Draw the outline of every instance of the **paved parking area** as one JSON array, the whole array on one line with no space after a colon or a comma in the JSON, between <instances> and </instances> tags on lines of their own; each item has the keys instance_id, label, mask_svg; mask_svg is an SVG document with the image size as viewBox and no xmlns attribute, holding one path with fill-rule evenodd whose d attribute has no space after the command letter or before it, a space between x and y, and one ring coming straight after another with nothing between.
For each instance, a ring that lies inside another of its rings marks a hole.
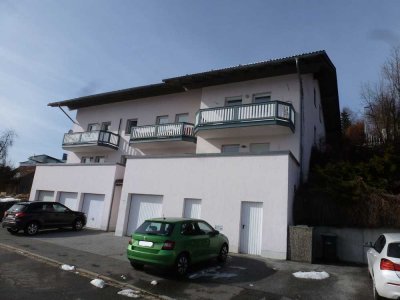
<instances>
[{"instance_id":1,"label":"paved parking area","mask_svg":"<svg viewBox=\"0 0 400 300\"><path fill-rule=\"evenodd\" d=\"M124 254L129 237L116 237L110 232L87 230L79 232L73 232L68 230L43 232L34 237L27 237L22 234L10 235L6 230L0 229L0 243L8 244L35 253L105 275L118 280L127 282L150 292L178 299L306 299L372 299L372 286L366 268L361 267L306 264L287 261L279 261L244 255L231 254L226 264L220 265L213 261L194 266L186 279L177 279L170 270L162 270L152 267L146 267L144 271L136 271L132 269ZM329 279L319 280L296 279L291 273L298 271L327 271L330 275ZM154 286L149 283L155 279L158 284Z\"/></svg>"}]
</instances>

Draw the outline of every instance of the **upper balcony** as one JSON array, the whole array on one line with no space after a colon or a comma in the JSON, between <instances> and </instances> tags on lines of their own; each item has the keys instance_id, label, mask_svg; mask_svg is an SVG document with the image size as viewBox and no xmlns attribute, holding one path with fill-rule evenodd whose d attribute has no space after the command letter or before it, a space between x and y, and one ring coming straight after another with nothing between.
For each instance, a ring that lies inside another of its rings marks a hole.
<instances>
[{"instance_id":1,"label":"upper balcony","mask_svg":"<svg viewBox=\"0 0 400 300\"><path fill-rule=\"evenodd\" d=\"M88 152L110 150L118 150L120 137L119 135L108 131L99 130L95 131L91 131L72 133L68 133L64 134L64 137L62 147L64 150L68 150L74 152Z\"/></svg>"},{"instance_id":2,"label":"upper balcony","mask_svg":"<svg viewBox=\"0 0 400 300\"><path fill-rule=\"evenodd\" d=\"M182 122L175 123L171 123L155 125L149 125L145 126L133 127L130 139L130 143L135 145L135 147L144 149L149 148L161 148L159 147L168 148L173 148L183 146L195 146L196 140L193 129L194 129L194 125L190 123Z\"/></svg>"},{"instance_id":3,"label":"upper balcony","mask_svg":"<svg viewBox=\"0 0 400 300\"><path fill-rule=\"evenodd\" d=\"M295 132L295 111L291 103L284 102L275 100L264 103L221 107L202 109L197 112L194 131L196 135L200 135L205 138L221 138L254 136L287 134Z\"/></svg>"}]
</instances>

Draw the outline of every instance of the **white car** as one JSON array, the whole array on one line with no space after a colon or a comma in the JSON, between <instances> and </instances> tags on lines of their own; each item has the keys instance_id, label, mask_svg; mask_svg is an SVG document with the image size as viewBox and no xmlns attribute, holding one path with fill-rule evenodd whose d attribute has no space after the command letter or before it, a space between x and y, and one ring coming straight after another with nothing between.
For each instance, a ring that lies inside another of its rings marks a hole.
<instances>
[{"instance_id":1,"label":"white car","mask_svg":"<svg viewBox=\"0 0 400 300\"><path fill-rule=\"evenodd\" d=\"M379 236L379 237L374 244L370 243L371 248L367 251L368 267L373 283L374 299L380 299L384 298L393 299L400 299L400 233L386 233Z\"/></svg>"}]
</instances>

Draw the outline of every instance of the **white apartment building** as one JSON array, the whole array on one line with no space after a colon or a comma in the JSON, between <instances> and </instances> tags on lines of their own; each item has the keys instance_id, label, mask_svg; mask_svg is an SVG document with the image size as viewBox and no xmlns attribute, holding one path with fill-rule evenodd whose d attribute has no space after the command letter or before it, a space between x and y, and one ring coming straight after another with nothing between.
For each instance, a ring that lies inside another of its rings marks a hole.
<instances>
[{"instance_id":1,"label":"white apartment building","mask_svg":"<svg viewBox=\"0 0 400 300\"><path fill-rule=\"evenodd\" d=\"M230 251L260 255L273 258L286 259L288 225L292 224L292 207L295 191L301 181L307 178L312 147L327 141L334 141L340 132L340 123L336 71L325 50L285 58L166 79L160 83L51 103L51 107L67 107L71 110L77 110L76 121L71 130L64 135L62 147L68 152L67 164L38 166L35 175L30 200L49 200L62 202L72 209L84 211L88 217L88 227L112 231L117 235L130 235L145 219L153 217L191 217L204 219L228 236L230 243Z\"/></svg>"}]
</instances>

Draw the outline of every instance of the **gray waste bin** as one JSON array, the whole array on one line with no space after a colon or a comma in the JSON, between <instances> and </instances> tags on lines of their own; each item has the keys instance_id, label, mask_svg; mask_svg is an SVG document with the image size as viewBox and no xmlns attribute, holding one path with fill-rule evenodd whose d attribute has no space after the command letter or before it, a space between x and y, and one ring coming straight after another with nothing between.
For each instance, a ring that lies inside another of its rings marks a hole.
<instances>
[{"instance_id":1,"label":"gray waste bin","mask_svg":"<svg viewBox=\"0 0 400 300\"><path fill-rule=\"evenodd\" d=\"M337 234L325 233L321 234L322 240L322 257L323 261L328 262L333 262L337 261Z\"/></svg>"}]
</instances>

